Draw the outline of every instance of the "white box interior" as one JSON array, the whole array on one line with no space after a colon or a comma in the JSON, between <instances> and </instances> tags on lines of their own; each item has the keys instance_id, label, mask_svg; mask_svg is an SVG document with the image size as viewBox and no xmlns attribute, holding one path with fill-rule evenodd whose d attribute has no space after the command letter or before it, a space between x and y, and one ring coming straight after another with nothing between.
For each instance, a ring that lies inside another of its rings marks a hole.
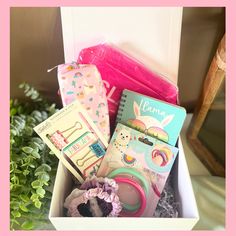
<instances>
[{"instance_id":1,"label":"white box interior","mask_svg":"<svg viewBox=\"0 0 236 236\"><path fill-rule=\"evenodd\" d=\"M61 7L61 13L63 34L65 61L69 62L77 60L79 52L82 48L91 46L101 42L107 41L115 44L122 49L138 59L154 71L168 76L172 82L177 83L182 16L182 7L100 7ZM137 218L107 217L96 218L88 217L64 217L64 211L63 204L66 197L71 191L72 183L71 175L63 165L59 163L49 214L49 218L57 230L163 230L191 230L197 222L199 218L197 207L181 141L179 139L179 154L172 169L176 198L180 203L180 214L179 218L147 218L141 217Z\"/></svg>"},{"instance_id":2,"label":"white box interior","mask_svg":"<svg viewBox=\"0 0 236 236\"><path fill-rule=\"evenodd\" d=\"M61 13L63 40L64 48L65 62L76 61L81 49L95 45L99 43L106 42L114 43L115 45L136 58L157 73L167 76L173 83L177 85L178 68L182 20L182 13L183 7L61 7Z\"/></svg>"},{"instance_id":3,"label":"white box interior","mask_svg":"<svg viewBox=\"0 0 236 236\"><path fill-rule=\"evenodd\" d=\"M179 153L172 170L174 182L174 187L176 195L176 199L180 202L180 214L179 218L159 218L151 217L147 218L141 217L134 218L110 217L82 217L78 218L74 217L65 217L63 205L65 199L71 191L72 185L72 181L70 173L67 170L60 162L59 165L55 182L51 205L49 214L49 218L57 230L191 230L197 222L199 218L197 207L188 170L182 146L181 140L179 140Z\"/></svg>"}]
</instances>

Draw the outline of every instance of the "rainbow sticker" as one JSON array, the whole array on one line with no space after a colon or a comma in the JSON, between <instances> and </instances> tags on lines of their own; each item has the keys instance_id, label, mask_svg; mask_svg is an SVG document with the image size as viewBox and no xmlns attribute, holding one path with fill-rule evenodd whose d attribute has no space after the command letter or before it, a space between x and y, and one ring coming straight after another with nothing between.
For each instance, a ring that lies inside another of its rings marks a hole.
<instances>
[{"instance_id":1,"label":"rainbow sticker","mask_svg":"<svg viewBox=\"0 0 236 236\"><path fill-rule=\"evenodd\" d=\"M173 155L171 151L166 147L165 147L158 149L154 149L152 152L152 159L153 163L155 163L157 165L162 167L167 165L170 161Z\"/></svg>"},{"instance_id":2,"label":"rainbow sticker","mask_svg":"<svg viewBox=\"0 0 236 236\"><path fill-rule=\"evenodd\" d=\"M122 159L125 164L129 165L133 165L135 163L136 159L128 155L124 154Z\"/></svg>"}]
</instances>

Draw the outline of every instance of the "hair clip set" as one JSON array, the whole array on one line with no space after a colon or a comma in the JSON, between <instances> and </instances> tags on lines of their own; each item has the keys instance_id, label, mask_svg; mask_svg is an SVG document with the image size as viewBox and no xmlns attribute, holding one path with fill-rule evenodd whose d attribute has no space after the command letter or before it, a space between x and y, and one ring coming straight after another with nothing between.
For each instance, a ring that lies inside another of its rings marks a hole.
<instances>
[{"instance_id":1,"label":"hair clip set","mask_svg":"<svg viewBox=\"0 0 236 236\"><path fill-rule=\"evenodd\" d=\"M47 135L47 136L51 142L56 148L60 150L63 156L70 164L81 176L84 180L88 176L95 174L101 161L101 157L105 156L105 147L96 134L96 133L92 128L86 121L82 114L79 113L81 119L85 122L87 127L89 131L85 131L82 135L80 134L77 138L73 140L68 140L76 131L80 131L83 127L81 123L77 121L74 125L62 131L58 130L51 135Z\"/></svg>"},{"instance_id":2,"label":"hair clip set","mask_svg":"<svg viewBox=\"0 0 236 236\"><path fill-rule=\"evenodd\" d=\"M82 127L81 123L77 121L74 125L62 131L58 130L54 132L54 133L50 135L48 134L47 136L49 139L54 145L57 149L62 150L62 148L66 146L69 142L68 139L71 135L77 131L82 129ZM65 133L69 131L72 130L66 137L65 134Z\"/></svg>"}]
</instances>

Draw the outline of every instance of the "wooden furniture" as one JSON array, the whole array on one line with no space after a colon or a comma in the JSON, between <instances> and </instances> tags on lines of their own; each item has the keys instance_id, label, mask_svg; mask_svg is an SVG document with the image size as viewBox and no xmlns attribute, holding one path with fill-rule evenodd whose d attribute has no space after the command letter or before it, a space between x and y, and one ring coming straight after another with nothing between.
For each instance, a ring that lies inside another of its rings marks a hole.
<instances>
[{"instance_id":1,"label":"wooden furniture","mask_svg":"<svg viewBox=\"0 0 236 236\"><path fill-rule=\"evenodd\" d=\"M194 112L187 134L187 138L193 150L199 158L203 163L209 170L213 175L225 176L225 69L226 65L225 58L225 35L219 44L218 48L214 57L211 64L204 83L202 93L200 98L199 103Z\"/></svg>"}]
</instances>

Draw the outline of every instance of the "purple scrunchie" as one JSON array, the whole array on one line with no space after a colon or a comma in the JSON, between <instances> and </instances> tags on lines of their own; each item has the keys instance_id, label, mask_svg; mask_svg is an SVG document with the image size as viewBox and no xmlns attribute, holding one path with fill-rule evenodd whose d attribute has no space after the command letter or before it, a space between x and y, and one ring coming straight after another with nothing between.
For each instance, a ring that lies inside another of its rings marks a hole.
<instances>
[{"instance_id":1,"label":"purple scrunchie","mask_svg":"<svg viewBox=\"0 0 236 236\"><path fill-rule=\"evenodd\" d=\"M74 189L69 196L65 199L64 207L68 209L68 216L76 217L89 216L112 216L110 217L118 216L122 208L118 195L117 196L118 187L117 183L113 179L105 178L100 177L100 179L94 176L90 179L86 179L84 183L81 185L80 189Z\"/></svg>"}]
</instances>

